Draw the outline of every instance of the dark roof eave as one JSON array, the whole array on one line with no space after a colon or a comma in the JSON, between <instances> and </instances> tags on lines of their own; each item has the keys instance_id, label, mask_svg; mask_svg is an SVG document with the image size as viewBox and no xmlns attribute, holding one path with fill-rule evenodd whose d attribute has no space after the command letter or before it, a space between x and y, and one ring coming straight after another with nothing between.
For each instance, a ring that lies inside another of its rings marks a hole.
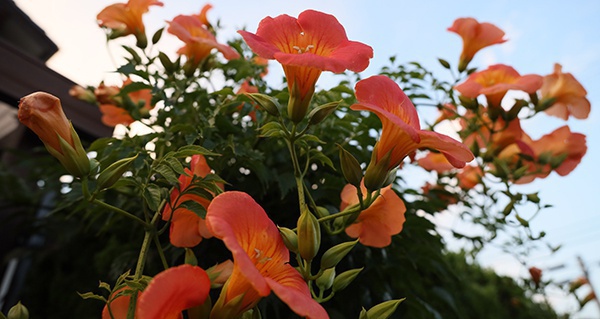
<instances>
[{"instance_id":1,"label":"dark roof eave","mask_svg":"<svg viewBox=\"0 0 600 319\"><path fill-rule=\"evenodd\" d=\"M97 107L74 98L67 94L69 90L75 83L47 67L43 62L24 53L5 41L0 39L0 80L0 91L3 95L11 98L17 101L24 96L37 91L44 91L54 95L61 99L64 111L77 130L81 130L93 137L104 137L111 136L113 132L113 128L105 126L101 121L101 113Z\"/></svg>"}]
</instances>

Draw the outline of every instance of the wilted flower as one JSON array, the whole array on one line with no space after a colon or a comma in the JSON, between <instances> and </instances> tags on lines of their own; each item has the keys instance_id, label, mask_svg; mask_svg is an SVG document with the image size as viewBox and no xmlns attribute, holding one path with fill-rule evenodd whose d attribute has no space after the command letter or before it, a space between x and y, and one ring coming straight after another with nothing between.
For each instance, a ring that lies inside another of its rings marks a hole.
<instances>
[{"instance_id":1,"label":"wilted flower","mask_svg":"<svg viewBox=\"0 0 600 319\"><path fill-rule=\"evenodd\" d=\"M221 239L232 253L234 261L233 272L224 287L219 298L215 304L211 313L211 319L228 318L234 318L257 304L261 298L269 295L272 291L298 315L309 318L328 318L326 311L312 298L308 286L298 271L289 264L289 251L285 246L277 228L258 204L246 193L232 191L223 193L213 199L208 209L206 217L207 225L210 230L217 238Z\"/></svg>"},{"instance_id":2,"label":"wilted flower","mask_svg":"<svg viewBox=\"0 0 600 319\"><path fill-rule=\"evenodd\" d=\"M554 66L554 73L543 77L543 84L541 88L541 92L542 104L544 100L555 99L551 107L544 111L548 114L567 120L570 115L579 119L584 119L588 117L591 107L589 100L586 98L587 92L580 82L576 80L571 73L563 73L561 64L556 63Z\"/></svg>"},{"instance_id":3,"label":"wilted flower","mask_svg":"<svg viewBox=\"0 0 600 319\"><path fill-rule=\"evenodd\" d=\"M459 71L465 70L469 63L477 52L483 48L495 44L499 44L508 41L502 37L504 37L505 33L495 25L488 23L480 23L476 20L472 18L459 18L454 21L454 24L446 30L457 33L463 40L463 48L459 62Z\"/></svg>"},{"instance_id":4,"label":"wilted flower","mask_svg":"<svg viewBox=\"0 0 600 319\"><path fill-rule=\"evenodd\" d=\"M379 197L367 208L361 212L355 222L346 228L346 233L351 237L358 238L363 245L368 246L382 248L391 244L391 236L398 234L402 231L405 220L405 216L406 208L404 202L394 191L390 186L381 189ZM348 183L343 189L341 193L341 201L340 210L344 210L345 208L359 203L356 187ZM363 197L367 195L367 191L365 187L361 185Z\"/></svg>"},{"instance_id":5,"label":"wilted flower","mask_svg":"<svg viewBox=\"0 0 600 319\"><path fill-rule=\"evenodd\" d=\"M334 16L313 10L306 10L299 15L297 19L286 15L281 15L274 18L267 17L261 21L256 34L245 31L238 31L252 50L259 56L268 59L274 59L282 64L287 80L290 96L288 111L290 118L296 123L301 121L304 117L315 89L315 84L322 71L330 71L336 73L341 73L347 69L356 72L360 72L366 69L373 54L372 48L362 43L348 40L344 28Z\"/></svg>"},{"instance_id":6,"label":"wilted flower","mask_svg":"<svg viewBox=\"0 0 600 319\"><path fill-rule=\"evenodd\" d=\"M105 27L111 29L110 39L133 34L134 34L137 40L137 45L142 48L145 48L147 44L147 38L145 32L145 27L142 20L142 15L149 11L149 7L153 5L163 6L162 2L155 0L130 0L126 3L118 3L110 5L102 10L97 16L98 23L101 27Z\"/></svg>"},{"instance_id":7,"label":"wilted flower","mask_svg":"<svg viewBox=\"0 0 600 319\"><path fill-rule=\"evenodd\" d=\"M462 83L453 87L465 97L475 98L481 95L485 95L488 102L488 106L493 107L501 107L501 102L503 98L508 90L520 90L529 93L535 93L542 85L542 76L530 74L521 76L514 68L507 65L501 64L497 64L491 66L485 70L473 73Z\"/></svg>"}]
</instances>

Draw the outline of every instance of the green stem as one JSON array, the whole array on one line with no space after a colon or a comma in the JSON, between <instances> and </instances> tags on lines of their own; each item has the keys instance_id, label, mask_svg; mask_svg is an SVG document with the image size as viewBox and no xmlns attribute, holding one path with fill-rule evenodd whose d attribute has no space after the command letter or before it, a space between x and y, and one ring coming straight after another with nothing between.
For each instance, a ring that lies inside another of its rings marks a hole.
<instances>
[{"instance_id":1,"label":"green stem","mask_svg":"<svg viewBox=\"0 0 600 319\"><path fill-rule=\"evenodd\" d=\"M134 281L141 279L144 269L152 239L156 237L156 231L151 227L146 227L144 238L142 244L138 258L136 269L134 275ZM137 290L131 297L127 315L127 319L134 319L136 305L138 293ZM153 226L158 219L161 213L156 212L153 217L150 223L150 226Z\"/></svg>"},{"instance_id":2,"label":"green stem","mask_svg":"<svg viewBox=\"0 0 600 319\"><path fill-rule=\"evenodd\" d=\"M165 270L169 268L169 266L163 251L162 246L158 237L158 235L155 231L154 233L153 240L158 251L163 267Z\"/></svg>"}]
</instances>

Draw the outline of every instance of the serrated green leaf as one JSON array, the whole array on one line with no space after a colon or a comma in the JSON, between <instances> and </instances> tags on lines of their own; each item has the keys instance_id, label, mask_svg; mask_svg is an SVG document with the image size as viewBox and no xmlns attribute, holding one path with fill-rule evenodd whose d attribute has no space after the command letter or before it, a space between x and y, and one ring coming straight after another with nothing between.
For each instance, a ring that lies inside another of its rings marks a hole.
<instances>
[{"instance_id":1,"label":"serrated green leaf","mask_svg":"<svg viewBox=\"0 0 600 319\"><path fill-rule=\"evenodd\" d=\"M170 166L166 164L162 163L161 162L154 170L166 179L170 184L175 185L179 183L178 177Z\"/></svg>"},{"instance_id":2,"label":"serrated green leaf","mask_svg":"<svg viewBox=\"0 0 600 319\"><path fill-rule=\"evenodd\" d=\"M81 298L86 299L91 299L103 301L105 303L107 302L106 298L102 296L92 293L93 292L81 293L77 292L77 293Z\"/></svg>"},{"instance_id":3,"label":"serrated green leaf","mask_svg":"<svg viewBox=\"0 0 600 319\"><path fill-rule=\"evenodd\" d=\"M156 211L158 210L158 207L161 201L161 188L158 186L154 184L150 184L145 188L144 189L143 196L148 206L151 210Z\"/></svg>"},{"instance_id":4,"label":"serrated green leaf","mask_svg":"<svg viewBox=\"0 0 600 319\"><path fill-rule=\"evenodd\" d=\"M180 161L173 157L167 157L163 159L169 166L173 171L179 175L181 175L185 174L184 168Z\"/></svg>"}]
</instances>

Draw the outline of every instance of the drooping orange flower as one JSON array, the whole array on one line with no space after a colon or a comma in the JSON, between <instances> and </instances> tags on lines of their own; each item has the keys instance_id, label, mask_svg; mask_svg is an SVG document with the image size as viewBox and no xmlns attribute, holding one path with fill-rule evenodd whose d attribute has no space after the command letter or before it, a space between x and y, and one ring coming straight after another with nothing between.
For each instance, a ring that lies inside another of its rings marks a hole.
<instances>
[{"instance_id":1,"label":"drooping orange flower","mask_svg":"<svg viewBox=\"0 0 600 319\"><path fill-rule=\"evenodd\" d=\"M289 252L284 243L277 228L268 217L263 209L246 193L229 191L221 194L214 198L208 209L206 217L208 227L215 237L221 239L233 255L234 263L233 271L211 313L211 319L235 318L247 310L255 306L261 298L269 295L272 291L297 314L302 317L313 318L328 318L326 311L312 298L308 286L298 271L289 264Z\"/></svg>"},{"instance_id":2,"label":"drooping orange flower","mask_svg":"<svg viewBox=\"0 0 600 319\"><path fill-rule=\"evenodd\" d=\"M181 196L181 191L189 188L193 180L194 176L205 177L211 173L211 169L208 165L204 156L200 155L193 155L191 160L190 167L185 169L186 174L182 174L179 178L179 186L172 191L170 195L170 202L164 208L162 214L162 219L171 222L170 229L170 241L173 246L180 247L193 247L199 244L203 238L209 238L213 236L206 228L205 220L189 209L179 206L184 202L192 200L207 208L210 202L209 200L194 193L186 193ZM173 213L173 207L177 207Z\"/></svg>"},{"instance_id":3,"label":"drooping orange flower","mask_svg":"<svg viewBox=\"0 0 600 319\"><path fill-rule=\"evenodd\" d=\"M79 177L87 175L90 171L90 163L85 150L82 145L80 140L71 123L66 117L63 111L60 99L46 92L35 92L20 99L18 109L18 120L32 130L41 140L50 154L57 158L66 169L73 175Z\"/></svg>"},{"instance_id":4,"label":"drooping orange flower","mask_svg":"<svg viewBox=\"0 0 600 319\"><path fill-rule=\"evenodd\" d=\"M501 64L497 64L491 66L485 70L473 73L462 83L453 87L465 97L474 98L485 94L489 107L501 107L501 102L508 90L519 90L528 93L534 93L541 87L543 81L541 76L532 74L522 76L513 68L507 65Z\"/></svg>"},{"instance_id":5,"label":"drooping orange flower","mask_svg":"<svg viewBox=\"0 0 600 319\"><path fill-rule=\"evenodd\" d=\"M178 319L183 318L181 311L203 304L207 297L210 289L210 281L205 271L199 267L185 264L180 266L170 268L156 275L149 283L147 287L143 291L138 293L135 315L135 319ZM131 296L127 294L121 294L125 289L125 287L114 292L113 296L121 293L102 309L102 319L126 319L129 307Z\"/></svg>"},{"instance_id":6,"label":"drooping orange flower","mask_svg":"<svg viewBox=\"0 0 600 319\"><path fill-rule=\"evenodd\" d=\"M179 266L170 268L161 272L152 279L147 287L139 297L137 308L137 314L139 319L178 319L183 318L181 311L203 304L208 296L211 284L208 276L202 268L195 266L186 264Z\"/></svg>"},{"instance_id":7,"label":"drooping orange flower","mask_svg":"<svg viewBox=\"0 0 600 319\"><path fill-rule=\"evenodd\" d=\"M547 154L548 154L554 157L567 156L561 162L559 166L554 169L560 176L565 176L575 169L587 151L586 140L585 135L578 133L572 133L569 127L565 125L531 143L531 147L538 158Z\"/></svg>"},{"instance_id":8,"label":"drooping orange flower","mask_svg":"<svg viewBox=\"0 0 600 319\"><path fill-rule=\"evenodd\" d=\"M540 286L539 285L541 281L542 274L542 270L536 267L530 267L528 270L531 276L532 280L536 286Z\"/></svg>"},{"instance_id":9,"label":"drooping orange flower","mask_svg":"<svg viewBox=\"0 0 600 319\"><path fill-rule=\"evenodd\" d=\"M459 116L458 111L456 105L450 103L446 103L440 107L440 114L439 116L433 124L437 124L445 120L450 120L455 119Z\"/></svg>"},{"instance_id":10,"label":"drooping orange flower","mask_svg":"<svg viewBox=\"0 0 600 319\"><path fill-rule=\"evenodd\" d=\"M521 139L524 133L521 126L519 118L515 118L508 123L500 117L492 121L487 112L481 114L477 116L472 112L468 112L460 120L463 131L469 130L469 134L463 137L464 144L470 147L476 144L479 149L490 150L495 154L499 153L506 147Z\"/></svg>"},{"instance_id":11,"label":"drooping orange flower","mask_svg":"<svg viewBox=\"0 0 600 319\"><path fill-rule=\"evenodd\" d=\"M441 152L454 167L463 167L465 163L471 161L474 157L470 150L463 144L445 135L431 131L421 130L418 115L414 106L410 100L395 82L387 77L378 75L357 82L355 90L358 103L351 106L352 110L364 110L374 112L382 122L382 130L380 138L373 151L373 155L365 176L365 181L367 188L371 189L367 182L367 177L370 173L369 167L377 167L384 166L380 169L373 169L373 171L390 171L399 166L406 156L418 149L429 148Z\"/></svg>"},{"instance_id":12,"label":"drooping orange flower","mask_svg":"<svg viewBox=\"0 0 600 319\"><path fill-rule=\"evenodd\" d=\"M458 186L464 190L468 190L473 188L480 183L481 179L484 175L484 173L479 165L467 165L457 174Z\"/></svg>"},{"instance_id":13,"label":"drooping orange flower","mask_svg":"<svg viewBox=\"0 0 600 319\"><path fill-rule=\"evenodd\" d=\"M120 124L123 125L129 125L135 121L135 120L127 110L123 106L123 102L122 98L117 96L120 90L117 86L107 86L102 83L95 91L96 96L102 116L101 120L105 125L113 127ZM128 93L128 97L134 105L140 105L142 102L144 106L140 110L141 115L144 116L148 115L150 110L154 107L151 103L152 94L150 89L143 89ZM131 79L126 79L122 85L121 89L132 83Z\"/></svg>"},{"instance_id":14,"label":"drooping orange flower","mask_svg":"<svg viewBox=\"0 0 600 319\"><path fill-rule=\"evenodd\" d=\"M514 182L518 184L523 184L531 182L536 178L545 178L554 170L561 176L565 176L575 169L587 151L586 140L585 135L578 133L572 133L568 126L563 126L537 140L532 140L527 134L523 133L523 137L517 142L506 147L497 157L513 164L518 162L519 154L525 154L532 160L526 160L523 165L528 165L527 174Z\"/></svg>"},{"instance_id":15,"label":"drooping orange flower","mask_svg":"<svg viewBox=\"0 0 600 319\"><path fill-rule=\"evenodd\" d=\"M168 32L178 37L178 38L186 44L176 52L179 54L184 55L196 65L203 61L209 55L214 48L222 53L227 60L236 59L240 57L239 53L229 46L217 42L216 38L207 28L205 23L201 21L201 17L185 15L179 15L169 22Z\"/></svg>"},{"instance_id":16,"label":"drooping orange flower","mask_svg":"<svg viewBox=\"0 0 600 319\"><path fill-rule=\"evenodd\" d=\"M371 47L359 42L349 41L343 27L334 16L313 10L307 10L299 14L297 19L284 14L274 18L266 17L260 23L256 34L244 31L238 31L252 50L259 56L268 59L274 59L282 64L287 80L290 97L288 105L288 112L291 119L297 123L304 118L315 89L315 85L322 71L330 71L338 74L347 70L362 72L369 65L369 60L374 55Z\"/></svg>"},{"instance_id":17,"label":"drooping orange flower","mask_svg":"<svg viewBox=\"0 0 600 319\"><path fill-rule=\"evenodd\" d=\"M502 37L504 37L505 33L495 25L488 23L480 23L476 20L472 18L459 18L454 21L454 24L446 30L457 33L463 40L463 48L459 62L459 70L461 71L465 70L471 60L478 51L494 44L499 44L508 41Z\"/></svg>"},{"instance_id":18,"label":"drooping orange flower","mask_svg":"<svg viewBox=\"0 0 600 319\"><path fill-rule=\"evenodd\" d=\"M446 158L442 153L428 152L427 156L422 157L417 160L418 165L424 169L428 171L435 171L439 173L443 173L448 171L454 168L454 167Z\"/></svg>"},{"instance_id":19,"label":"drooping orange flower","mask_svg":"<svg viewBox=\"0 0 600 319\"><path fill-rule=\"evenodd\" d=\"M108 28L112 30L111 38L115 38L132 34L134 34L138 42L138 46L144 48L147 44L147 39L145 33L145 27L142 20L142 15L149 11L149 7L153 5L159 6L163 6L162 2L155 0L130 0L126 3L118 3L110 5L102 10L97 16L97 19L100 26Z\"/></svg>"},{"instance_id":20,"label":"drooping orange flower","mask_svg":"<svg viewBox=\"0 0 600 319\"><path fill-rule=\"evenodd\" d=\"M398 234L402 231L405 218L406 207L403 201L393 190L390 185L381 189L380 196L366 209L360 212L359 216L354 223L346 228L346 234L351 237L358 238L361 243L366 246L381 248L388 246L391 242L391 236ZM340 210L344 210L347 207L359 203L356 187L348 183L343 189L341 193L341 201ZM361 185L362 193L365 198L368 192L365 187Z\"/></svg>"},{"instance_id":21,"label":"drooping orange flower","mask_svg":"<svg viewBox=\"0 0 600 319\"><path fill-rule=\"evenodd\" d=\"M541 94L542 100L555 99L551 107L545 110L547 114L567 120L570 115L579 119L584 119L588 117L591 107L589 100L586 98L587 92L580 82L576 80L574 76L570 73L563 73L561 64L556 63L554 66L554 73L547 75L543 77L543 84L541 88Z\"/></svg>"}]
</instances>

